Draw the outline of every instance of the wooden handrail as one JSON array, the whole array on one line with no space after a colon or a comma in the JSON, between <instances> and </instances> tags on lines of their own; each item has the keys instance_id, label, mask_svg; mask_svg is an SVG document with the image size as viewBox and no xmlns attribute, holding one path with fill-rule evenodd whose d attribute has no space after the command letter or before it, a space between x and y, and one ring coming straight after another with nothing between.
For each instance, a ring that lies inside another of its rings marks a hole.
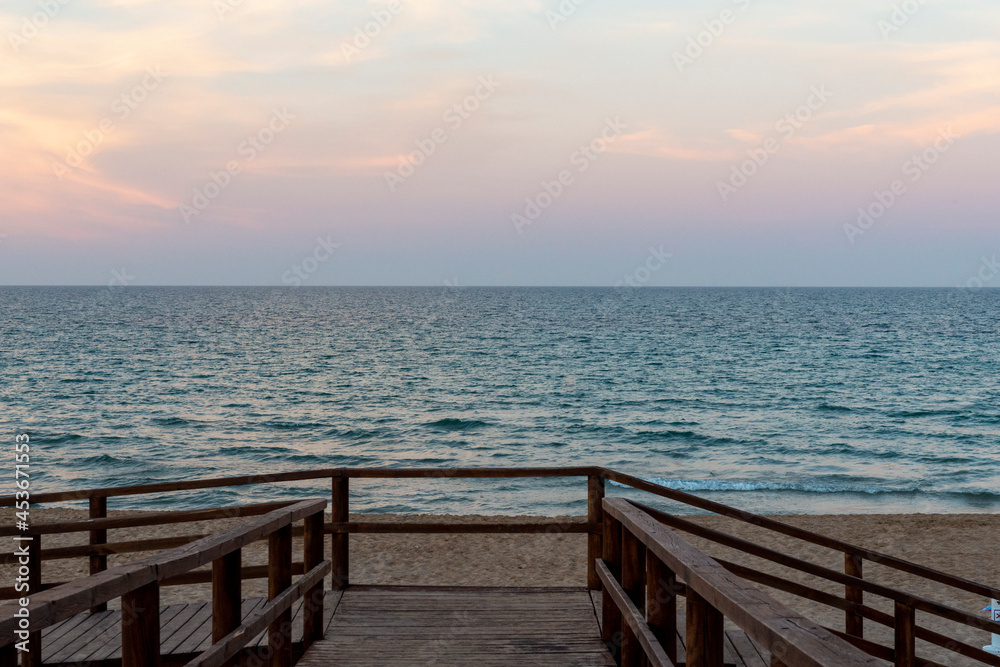
<instances>
[{"instance_id":1,"label":"wooden handrail","mask_svg":"<svg viewBox=\"0 0 1000 667\"><path fill-rule=\"evenodd\" d=\"M989 598L1000 598L1000 588L988 586L946 573L877 551L861 547L759 515L646 481L637 477L600 467L600 473L605 479L656 495L796 538L814 544L859 557L880 564Z\"/></svg>"},{"instance_id":2,"label":"wooden handrail","mask_svg":"<svg viewBox=\"0 0 1000 667\"><path fill-rule=\"evenodd\" d=\"M719 558L716 561L731 572L745 579L804 598L810 601L842 610L890 628L895 628L895 619L892 615L821 590L771 574L763 572ZM986 652L977 647L919 626L916 629L916 638L987 664L1000 667L1000 657Z\"/></svg>"},{"instance_id":3,"label":"wooden handrail","mask_svg":"<svg viewBox=\"0 0 1000 667\"><path fill-rule=\"evenodd\" d=\"M793 526L772 519L650 482L634 476L598 466L585 467L493 468L448 468L378 469L334 468L256 475L248 475L118 487L108 487L71 491L33 494L32 502L40 504L83 499L116 497L212 488L291 482L340 477L362 479L462 478L531 478L554 477L594 477L615 482L662 497L768 529L814 544L832 549L989 598L1000 598L1000 588L978 583L877 551L868 549ZM0 496L0 507L11 506L15 501L14 496ZM9 526L0 527L0 537L15 534ZM102 524L94 522L94 530L102 526L120 527L124 525Z\"/></svg>"},{"instance_id":4,"label":"wooden handrail","mask_svg":"<svg viewBox=\"0 0 1000 667\"><path fill-rule=\"evenodd\" d=\"M214 478L117 487L112 487L32 494L32 503L42 504L46 503L89 499L93 497L117 497L224 487L282 483L339 477L361 479L477 478L481 479L516 478L585 477L600 475L600 468L591 467L534 467L512 468L480 467L446 468L335 468ZM0 496L0 507L12 506L15 502L15 496Z\"/></svg>"},{"instance_id":5,"label":"wooden handrail","mask_svg":"<svg viewBox=\"0 0 1000 667\"><path fill-rule=\"evenodd\" d=\"M238 654L243 647L283 613L290 609L291 605L311 589L322 584L323 578L330 573L330 560L324 561L304 575L299 581L262 607L235 629L216 642L211 647L196 658L187 663L184 667L219 667Z\"/></svg>"},{"instance_id":6,"label":"wooden handrail","mask_svg":"<svg viewBox=\"0 0 1000 667\"><path fill-rule=\"evenodd\" d=\"M620 524L622 532L627 531L682 579L686 582L689 608L693 600L701 600L712 610L730 619L773 654L775 658L788 667L869 667L879 664L877 660L830 633L817 624L778 602L745 580L728 572L720 564L698 550L644 511L621 498L605 498L603 505L605 518ZM697 655L694 647L688 646L688 666L715 664L715 654ZM713 620L713 627L718 628L719 642L716 655L721 658L721 625ZM699 621L689 615L689 624Z\"/></svg>"},{"instance_id":7,"label":"wooden handrail","mask_svg":"<svg viewBox=\"0 0 1000 667\"><path fill-rule=\"evenodd\" d=\"M577 520L555 522L551 521L531 521L514 523L502 522L428 522L424 521L390 522L360 522L326 523L324 529L329 534L438 534L442 533L491 534L529 534L536 533L559 534L597 534L600 530L600 524ZM104 542L47 549L41 551L42 561L74 558L83 556L108 555L162 550L176 547L204 538L209 534L193 534L119 542ZM75 531L64 530L52 531L63 533L92 531L87 522L72 522L80 524ZM17 563L17 555L0 553L0 564ZM269 503L265 510L244 513L239 516L255 516L275 509ZM38 533L46 534L45 528L57 524L45 524ZM148 524L137 521L133 526L138 527L157 524ZM296 528L296 536L301 536L302 528ZM32 526L33 534L38 526ZM291 503L281 503L285 506Z\"/></svg>"},{"instance_id":8,"label":"wooden handrail","mask_svg":"<svg viewBox=\"0 0 1000 667\"><path fill-rule=\"evenodd\" d=\"M31 525L31 534L59 534L77 532L128 528L212 520L219 520L261 515L293 504L297 501L279 501L251 505L233 506L194 510L174 510L144 513L140 515L68 521L53 523L36 523ZM3 526L0 530L0 537L24 534L15 527Z\"/></svg>"},{"instance_id":9,"label":"wooden handrail","mask_svg":"<svg viewBox=\"0 0 1000 667\"><path fill-rule=\"evenodd\" d=\"M1000 624L953 607L886 586L841 573L805 560L799 559L777 551L677 517L640 503L634 503L637 507L664 524L735 549L830 581L847 585L875 594L924 612L986 631L1000 633Z\"/></svg>"},{"instance_id":10,"label":"wooden handrail","mask_svg":"<svg viewBox=\"0 0 1000 667\"><path fill-rule=\"evenodd\" d=\"M233 528L140 561L121 565L91 576L73 581L32 596L28 610L33 630L40 630L115 598L133 594L166 579L208 564L230 552L239 549L312 514L323 511L326 506L326 499L303 500L291 506L274 510L241 526ZM14 642L18 621L12 604L8 609L0 608L0 647Z\"/></svg>"},{"instance_id":11,"label":"wooden handrail","mask_svg":"<svg viewBox=\"0 0 1000 667\"><path fill-rule=\"evenodd\" d=\"M1000 588L984 585L880 552L858 546L793 526L759 515L646 481L640 478L599 466L584 467L494 468L394 468L378 469L334 468L256 475L248 475L129 486L34 494L31 501L41 504L60 501L115 497L236 486L279 483L336 477L364 479L477 478L593 477L614 482L806 541L986 597L1000 598ZM0 507L14 505L14 496L0 496ZM10 526L0 527L0 536L14 535ZM102 525L119 526L95 523L95 530Z\"/></svg>"},{"instance_id":12,"label":"wooden handrail","mask_svg":"<svg viewBox=\"0 0 1000 667\"><path fill-rule=\"evenodd\" d=\"M641 645L649 663L653 667L673 667L674 661L670 658L653 631L647 623L642 613L624 591L602 559L598 559L597 566L597 571L603 586L604 595L608 595L622 613L623 621L627 623Z\"/></svg>"}]
</instances>

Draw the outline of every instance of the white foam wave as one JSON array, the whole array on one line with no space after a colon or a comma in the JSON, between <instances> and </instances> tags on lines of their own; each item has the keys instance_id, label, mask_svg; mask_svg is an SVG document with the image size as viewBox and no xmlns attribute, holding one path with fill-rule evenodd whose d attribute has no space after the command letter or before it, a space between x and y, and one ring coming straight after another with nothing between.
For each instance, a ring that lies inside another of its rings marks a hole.
<instances>
[{"instance_id":1,"label":"white foam wave","mask_svg":"<svg viewBox=\"0 0 1000 667\"><path fill-rule=\"evenodd\" d=\"M842 486L818 484L729 480L677 479L649 478L645 481L672 489L687 492L707 491L714 492L781 491L791 491L813 493L862 493L866 494L899 493L912 493L920 491L919 487L901 487L893 488L874 486ZM627 486L613 482L617 486Z\"/></svg>"}]
</instances>

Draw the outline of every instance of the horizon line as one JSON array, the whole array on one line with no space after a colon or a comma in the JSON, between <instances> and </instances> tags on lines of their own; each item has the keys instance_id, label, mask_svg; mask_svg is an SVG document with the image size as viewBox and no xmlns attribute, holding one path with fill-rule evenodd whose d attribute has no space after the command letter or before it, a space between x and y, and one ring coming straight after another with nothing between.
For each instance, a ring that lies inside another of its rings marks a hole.
<instances>
[{"instance_id":1,"label":"horizon line","mask_svg":"<svg viewBox=\"0 0 1000 667\"><path fill-rule=\"evenodd\" d=\"M911 290L963 290L976 291L990 289L1000 289L1000 286L984 286L974 288L962 285L955 286L939 285L924 286L916 285L638 285L634 286L624 285L454 285L445 284L427 285L372 284L306 285L244 284L237 285L223 284L144 284L140 285L70 284L0 284L0 288L56 288L107 289L116 293L135 288L203 289L207 288L228 289L266 288L288 290L317 289L442 289L451 290L474 289L600 289L630 291L666 289L888 289Z\"/></svg>"}]
</instances>

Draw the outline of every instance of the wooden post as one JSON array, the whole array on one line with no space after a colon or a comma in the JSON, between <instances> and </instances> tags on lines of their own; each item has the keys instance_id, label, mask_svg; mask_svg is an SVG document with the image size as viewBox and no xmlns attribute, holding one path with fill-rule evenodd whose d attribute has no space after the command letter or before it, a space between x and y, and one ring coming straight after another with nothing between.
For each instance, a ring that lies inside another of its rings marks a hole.
<instances>
[{"instance_id":1,"label":"wooden post","mask_svg":"<svg viewBox=\"0 0 1000 667\"><path fill-rule=\"evenodd\" d=\"M849 611L845 611L845 633L858 638L863 638L864 618L859 614ZM863 557L857 556L845 553L845 574L863 579ZM859 604L863 604L864 598L864 590L855 586L845 585L845 600Z\"/></svg>"},{"instance_id":2,"label":"wooden post","mask_svg":"<svg viewBox=\"0 0 1000 667\"><path fill-rule=\"evenodd\" d=\"M332 586L332 590L342 590L347 588L349 584L349 534L335 532L331 538ZM334 524L349 521L349 477L332 477L332 500L331 505L332 515L331 519Z\"/></svg>"},{"instance_id":3,"label":"wooden post","mask_svg":"<svg viewBox=\"0 0 1000 667\"><path fill-rule=\"evenodd\" d=\"M916 662L915 647L915 608L896 602L895 607L895 620L894 663L895 667L915 667Z\"/></svg>"},{"instance_id":4,"label":"wooden post","mask_svg":"<svg viewBox=\"0 0 1000 667\"><path fill-rule=\"evenodd\" d=\"M623 590L640 611L644 610L645 560L645 547L630 530L622 529L622 545L621 582ZM641 667L643 652L637 638L629 625L622 623L622 667Z\"/></svg>"},{"instance_id":5,"label":"wooden post","mask_svg":"<svg viewBox=\"0 0 1000 667\"><path fill-rule=\"evenodd\" d=\"M621 580L621 561L622 527L620 522L605 513L603 523L603 559L609 570L616 580ZM602 638L617 661L620 656L620 647L622 636L622 617L620 611L610 595L606 594L602 596Z\"/></svg>"},{"instance_id":6,"label":"wooden post","mask_svg":"<svg viewBox=\"0 0 1000 667\"><path fill-rule=\"evenodd\" d=\"M647 623L665 650L668 657L672 663L677 663L677 591L676 575L651 550L646 551L647 600Z\"/></svg>"},{"instance_id":7,"label":"wooden post","mask_svg":"<svg viewBox=\"0 0 1000 667\"><path fill-rule=\"evenodd\" d=\"M269 536L268 599L272 600L291 586L292 578L292 533L291 524L275 531ZM268 646L271 667L291 667L292 645L291 625L292 617L291 609L284 611L268 628Z\"/></svg>"},{"instance_id":8,"label":"wooden post","mask_svg":"<svg viewBox=\"0 0 1000 667\"><path fill-rule=\"evenodd\" d=\"M28 590L30 596L41 592L42 585L41 534L33 534L31 537L29 557ZM28 642L28 652L22 654L21 662L23 667L42 667L42 635L39 631L30 634Z\"/></svg>"},{"instance_id":9,"label":"wooden post","mask_svg":"<svg viewBox=\"0 0 1000 667\"><path fill-rule=\"evenodd\" d=\"M89 519L107 518L107 497L90 497L89 502ZM90 555L89 560L89 570L91 575L107 570L107 555ZM107 529L89 531L89 545L102 545L107 543ZM107 611L107 602L98 604L91 608L91 613Z\"/></svg>"},{"instance_id":10,"label":"wooden post","mask_svg":"<svg viewBox=\"0 0 1000 667\"><path fill-rule=\"evenodd\" d=\"M0 648L0 667L17 667L17 651L14 643L10 643Z\"/></svg>"},{"instance_id":11,"label":"wooden post","mask_svg":"<svg viewBox=\"0 0 1000 667\"><path fill-rule=\"evenodd\" d=\"M600 532L588 534L588 547L587 584L589 590L601 590L601 582L595 564L597 559L602 557L603 509L602 505L605 494L605 480L599 476L593 475L588 477L588 522L592 524L598 524Z\"/></svg>"},{"instance_id":12,"label":"wooden post","mask_svg":"<svg viewBox=\"0 0 1000 667\"><path fill-rule=\"evenodd\" d=\"M217 643L238 627L242 621L241 604L241 550L237 549L213 561L212 566L213 643ZM228 667L236 664L235 658L223 663Z\"/></svg>"},{"instance_id":13,"label":"wooden post","mask_svg":"<svg viewBox=\"0 0 1000 667\"><path fill-rule=\"evenodd\" d=\"M722 614L710 605L689 586L687 590L686 667L723 667L724 621Z\"/></svg>"},{"instance_id":14,"label":"wooden post","mask_svg":"<svg viewBox=\"0 0 1000 667\"><path fill-rule=\"evenodd\" d=\"M122 639L122 667L159 667L160 661L159 582L154 581L122 596L122 613L121 617Z\"/></svg>"},{"instance_id":15,"label":"wooden post","mask_svg":"<svg viewBox=\"0 0 1000 667\"><path fill-rule=\"evenodd\" d=\"M323 585L321 581L316 587L305 592L303 606L303 641L306 648L315 641L323 638L324 596ZM304 528L303 560L305 573L322 563L324 555L324 517L323 512L318 512L305 518Z\"/></svg>"}]
</instances>

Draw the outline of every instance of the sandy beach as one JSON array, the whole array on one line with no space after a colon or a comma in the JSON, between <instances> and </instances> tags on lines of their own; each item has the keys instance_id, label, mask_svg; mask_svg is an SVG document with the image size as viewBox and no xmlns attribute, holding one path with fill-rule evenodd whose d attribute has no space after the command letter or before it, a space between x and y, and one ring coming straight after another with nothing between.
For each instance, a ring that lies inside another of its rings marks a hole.
<instances>
[{"instance_id":1,"label":"sandy beach","mask_svg":"<svg viewBox=\"0 0 1000 667\"><path fill-rule=\"evenodd\" d=\"M586 537L580 534L456 535L354 535L351 539L351 581L356 584L582 586L586 581ZM775 517L782 521L983 583L1000 582L1000 560L993 555L994 536L1000 531L1000 516L987 514L913 515L799 515ZM842 572L843 555L721 517L695 516L693 520ZM876 564L866 563L865 578L971 612L978 612L989 602L973 594L965 594ZM839 594L838 586L751 557L743 556L688 536L691 541L711 554ZM233 520L110 531L110 542L214 532L238 520ZM775 597L833 628L843 628L843 612L772 590ZM44 581L65 581L85 574L85 559L46 561L43 570ZM918 614L918 622L980 646L988 641L987 634ZM163 588L163 603L210 599L210 585L206 585ZM84 519L87 513L81 510L37 509L31 512L35 524ZM86 534L45 536L43 546L51 547L85 543ZM258 543L244 551L244 565L266 564L266 543ZM450 521L528 521L533 517L451 516ZM266 580L244 581L244 596L265 595ZM868 622L865 629L869 638L884 641L892 638L888 630ZM871 598L867 601L878 609L892 612L887 601ZM109 558L111 565L149 554L134 554ZM400 521L401 515L377 515L378 520ZM3 566L4 581L12 579L12 566ZM1 510L0 518L11 521L11 510ZM301 558L300 544L296 541L296 559ZM111 516L122 516L131 512L111 512Z\"/></svg>"}]
</instances>

